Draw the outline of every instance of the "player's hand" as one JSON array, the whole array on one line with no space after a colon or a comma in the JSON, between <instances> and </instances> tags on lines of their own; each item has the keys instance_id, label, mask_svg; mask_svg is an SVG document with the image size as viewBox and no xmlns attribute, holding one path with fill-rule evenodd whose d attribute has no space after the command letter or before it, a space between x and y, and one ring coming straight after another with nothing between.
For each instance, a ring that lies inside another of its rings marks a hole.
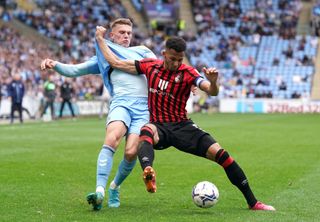
<instances>
[{"instance_id":1,"label":"player's hand","mask_svg":"<svg viewBox=\"0 0 320 222\"><path fill-rule=\"evenodd\" d=\"M215 83L216 83L219 75L219 73L217 69L212 67L208 68L204 67L202 70L204 73L206 77L210 82Z\"/></svg>"},{"instance_id":2,"label":"player's hand","mask_svg":"<svg viewBox=\"0 0 320 222\"><path fill-rule=\"evenodd\" d=\"M96 31L95 35L97 40L99 39L103 39L105 34L107 31L107 29L102 26L96 26Z\"/></svg>"},{"instance_id":3,"label":"player's hand","mask_svg":"<svg viewBox=\"0 0 320 222\"><path fill-rule=\"evenodd\" d=\"M53 69L57 63L57 62L51 59L47 59L49 58L45 59L41 62L41 70L49 69Z\"/></svg>"}]
</instances>

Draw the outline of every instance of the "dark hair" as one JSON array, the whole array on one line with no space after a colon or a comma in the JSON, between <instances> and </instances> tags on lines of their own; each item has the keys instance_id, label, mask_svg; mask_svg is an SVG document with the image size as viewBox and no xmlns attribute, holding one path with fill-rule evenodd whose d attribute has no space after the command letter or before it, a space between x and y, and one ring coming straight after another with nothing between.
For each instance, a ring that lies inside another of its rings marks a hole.
<instances>
[{"instance_id":1,"label":"dark hair","mask_svg":"<svg viewBox=\"0 0 320 222\"><path fill-rule=\"evenodd\" d=\"M173 49L177 52L184 52L186 49L186 44L185 40L179 37L173 36L175 37L171 37L166 41L166 45L165 45L167 49Z\"/></svg>"}]
</instances>

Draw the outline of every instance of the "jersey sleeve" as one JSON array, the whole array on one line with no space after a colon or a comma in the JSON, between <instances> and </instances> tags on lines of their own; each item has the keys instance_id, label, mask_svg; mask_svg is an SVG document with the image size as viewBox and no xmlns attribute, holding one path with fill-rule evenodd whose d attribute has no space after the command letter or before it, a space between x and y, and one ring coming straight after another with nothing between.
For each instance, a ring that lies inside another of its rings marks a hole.
<instances>
[{"instance_id":1,"label":"jersey sleeve","mask_svg":"<svg viewBox=\"0 0 320 222\"><path fill-rule=\"evenodd\" d=\"M205 80L204 79L203 76L195 69L196 68L190 67L189 71L191 80L193 85L198 86L196 87L200 87L201 82Z\"/></svg>"},{"instance_id":2,"label":"jersey sleeve","mask_svg":"<svg viewBox=\"0 0 320 222\"><path fill-rule=\"evenodd\" d=\"M54 69L56 71L60 74L67 77L76 77L84 75L93 74L100 74L97 58L98 57L94 56L87 61L83 63L77 64L66 64L58 62Z\"/></svg>"},{"instance_id":3,"label":"jersey sleeve","mask_svg":"<svg viewBox=\"0 0 320 222\"><path fill-rule=\"evenodd\" d=\"M140 61L136 60L135 59L135 63L136 69L139 75L140 74L146 74L147 76L147 71L148 67L150 67L153 63L156 60L149 58L145 58L147 59L138 60Z\"/></svg>"},{"instance_id":4,"label":"jersey sleeve","mask_svg":"<svg viewBox=\"0 0 320 222\"><path fill-rule=\"evenodd\" d=\"M197 77L194 81L194 85L197 85L195 86L200 87L201 84L204 80L205 79L201 76Z\"/></svg>"}]
</instances>

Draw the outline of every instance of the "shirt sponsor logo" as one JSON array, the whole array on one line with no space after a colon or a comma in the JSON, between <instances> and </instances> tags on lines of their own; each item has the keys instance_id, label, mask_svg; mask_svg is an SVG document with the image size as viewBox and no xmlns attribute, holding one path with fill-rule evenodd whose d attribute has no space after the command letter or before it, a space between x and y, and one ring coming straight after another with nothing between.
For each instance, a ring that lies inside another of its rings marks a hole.
<instances>
[{"instance_id":1,"label":"shirt sponsor logo","mask_svg":"<svg viewBox=\"0 0 320 222\"><path fill-rule=\"evenodd\" d=\"M174 96L171 94L170 93L159 90L153 88L149 88L149 92L152 93L153 93L164 96L168 96L174 99Z\"/></svg>"},{"instance_id":2,"label":"shirt sponsor logo","mask_svg":"<svg viewBox=\"0 0 320 222\"><path fill-rule=\"evenodd\" d=\"M169 82L162 79L161 78L158 84L158 89L153 88L149 88L149 92L164 96L168 96L172 98L174 98L174 97L171 93L163 91L167 89Z\"/></svg>"},{"instance_id":3,"label":"shirt sponsor logo","mask_svg":"<svg viewBox=\"0 0 320 222\"><path fill-rule=\"evenodd\" d=\"M162 90L168 89L167 88L169 82L161 79L160 80L158 84L158 88L160 88Z\"/></svg>"}]
</instances>

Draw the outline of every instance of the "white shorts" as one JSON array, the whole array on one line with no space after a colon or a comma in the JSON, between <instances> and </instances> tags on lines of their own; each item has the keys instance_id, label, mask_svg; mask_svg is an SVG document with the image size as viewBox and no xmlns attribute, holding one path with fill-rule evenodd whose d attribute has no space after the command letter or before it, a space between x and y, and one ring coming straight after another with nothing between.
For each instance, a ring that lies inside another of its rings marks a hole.
<instances>
[{"instance_id":1,"label":"white shorts","mask_svg":"<svg viewBox=\"0 0 320 222\"><path fill-rule=\"evenodd\" d=\"M111 100L110 105L109 113L107 119L107 125L114 121L122 121L126 125L127 129L127 134L133 133L138 135L140 134L140 130L142 126L149 122L148 99L147 97L116 97Z\"/></svg>"}]
</instances>

